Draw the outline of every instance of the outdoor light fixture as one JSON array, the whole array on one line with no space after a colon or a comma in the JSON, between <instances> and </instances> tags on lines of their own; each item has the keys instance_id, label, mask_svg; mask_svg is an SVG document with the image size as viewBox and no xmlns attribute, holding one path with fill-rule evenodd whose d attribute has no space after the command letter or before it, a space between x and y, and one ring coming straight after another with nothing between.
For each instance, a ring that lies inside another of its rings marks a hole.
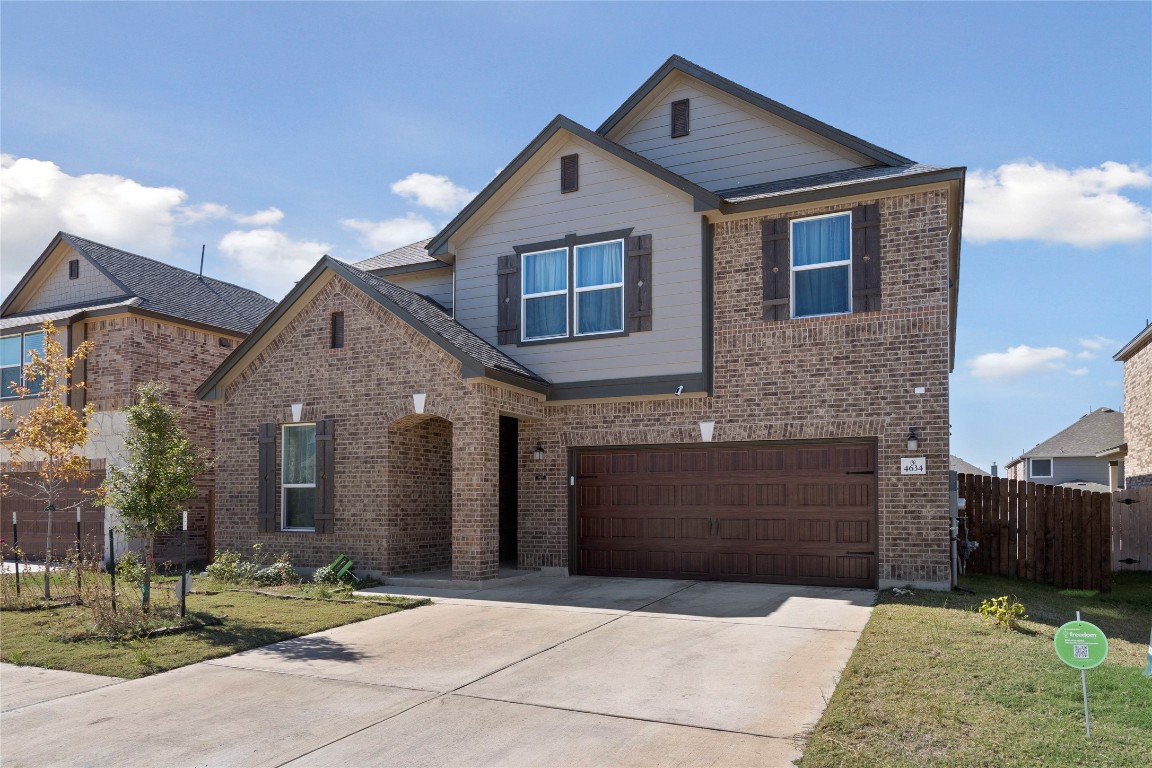
<instances>
[{"instance_id":1,"label":"outdoor light fixture","mask_svg":"<svg viewBox=\"0 0 1152 768\"><path fill-rule=\"evenodd\" d=\"M907 447L909 451L916 451L919 447L919 439L914 427L910 428L907 441Z\"/></svg>"},{"instance_id":2,"label":"outdoor light fixture","mask_svg":"<svg viewBox=\"0 0 1152 768\"><path fill-rule=\"evenodd\" d=\"M545 451L542 446L539 442L533 451L532 456L534 460L539 461L543 460L545 456Z\"/></svg>"}]
</instances>

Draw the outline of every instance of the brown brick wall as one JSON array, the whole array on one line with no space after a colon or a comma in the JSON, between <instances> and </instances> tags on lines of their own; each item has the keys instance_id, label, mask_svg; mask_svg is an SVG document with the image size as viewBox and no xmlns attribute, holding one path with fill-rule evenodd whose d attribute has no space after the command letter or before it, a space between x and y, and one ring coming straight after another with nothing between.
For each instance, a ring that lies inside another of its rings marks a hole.
<instances>
[{"instance_id":1,"label":"brown brick wall","mask_svg":"<svg viewBox=\"0 0 1152 768\"><path fill-rule=\"evenodd\" d=\"M699 441L698 421L715 420L715 442L873 438L878 448L880 580L942 584L948 581L948 345L946 192L931 192L880 199L884 310L854 315L775 322L761 320L760 219L718 223L715 233L715 389L712 397L541 404L537 398L489 383L460 381L457 361L358 291L334 277L228 387L219 411L218 546L240 550L260 540L272 551L289 551L299 565L315 567L344 552L365 569L394 573L439 563L436 544L444 533L442 446L452 441L452 565L457 578L495 576L498 563L498 418L501 413L520 417L519 553L522 567L568 566L568 482L570 449L581 446L651 444ZM284 422L289 404L303 403L312 415L336 418L336 533L256 533L257 427L263 421ZM899 466L910 426L917 429L930 472L924 476L900 476ZM327 349L330 313L345 310L346 348ZM428 394L427 412L451 424L412 417L412 393ZM538 442L546 451L542 462L530 457ZM418 444L425 457L399 457ZM798 217L837 209L825 207L792 214ZM424 474L405 474L420 464Z\"/></svg>"},{"instance_id":2,"label":"brown brick wall","mask_svg":"<svg viewBox=\"0 0 1152 768\"><path fill-rule=\"evenodd\" d=\"M1124 432L1129 451L1125 463L1126 487L1139 487L1152 486L1152 344L1148 344L1127 360L1124 364Z\"/></svg>"},{"instance_id":3,"label":"brown brick wall","mask_svg":"<svg viewBox=\"0 0 1152 768\"><path fill-rule=\"evenodd\" d=\"M168 402L181 410L181 423L194 446L212 452L215 442L215 409L213 404L197 400L195 391L220 364L233 347L221 347L220 335L175 324L132 315L86 320L85 336L95 344L86 367L87 399L99 411L114 411L131 403L133 390L140 385L153 380L168 385ZM204 560L207 556L207 543L209 493L215 484L215 472L210 470L197 481L199 493L187 503L189 514L189 560ZM156 561L177 560L181 557L180 537L176 534L160 538L156 546ZM224 336L235 346L241 337Z\"/></svg>"}]
</instances>

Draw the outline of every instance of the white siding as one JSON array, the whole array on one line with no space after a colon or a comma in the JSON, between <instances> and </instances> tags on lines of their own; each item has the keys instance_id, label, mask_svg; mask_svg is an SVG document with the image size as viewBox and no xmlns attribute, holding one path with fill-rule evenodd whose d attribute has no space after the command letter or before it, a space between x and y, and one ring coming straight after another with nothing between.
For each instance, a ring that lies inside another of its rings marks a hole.
<instances>
[{"instance_id":1,"label":"white siding","mask_svg":"<svg viewBox=\"0 0 1152 768\"><path fill-rule=\"evenodd\" d=\"M12 310L22 312L90 302L94 300L121 297L125 295L125 291L110 280L85 258L79 256L69 248L57 250L53 257L47 260L40 270L49 272L34 289L34 293L19 307ZM70 280L68 262L73 259L80 259L79 278Z\"/></svg>"},{"instance_id":2,"label":"white siding","mask_svg":"<svg viewBox=\"0 0 1152 768\"><path fill-rule=\"evenodd\" d=\"M871 165L870 160L765 112L736 100L700 83L682 80L658 99L656 103L618 139L618 143L712 191ZM680 138L670 138L670 103L685 98L690 99L690 134Z\"/></svg>"},{"instance_id":3,"label":"white siding","mask_svg":"<svg viewBox=\"0 0 1152 768\"><path fill-rule=\"evenodd\" d=\"M432 299L450 311L452 307L452 271L449 266L442 269L428 270L381 276L385 280Z\"/></svg>"},{"instance_id":4,"label":"white siding","mask_svg":"<svg viewBox=\"0 0 1152 768\"><path fill-rule=\"evenodd\" d=\"M587 235L632 228L634 235L653 234L653 330L610 339L583 339L531 346L506 345L499 348L549 380L558 383L699 372L701 368L702 300L700 289L702 249L701 220L689 196L579 140L573 139L553 152L545 163L457 248L456 319L490 343L497 343L497 294L496 267L498 257L514 252L514 246L561 239L568 234ZM580 154L579 191L560 194L559 157L573 153Z\"/></svg>"},{"instance_id":5,"label":"white siding","mask_svg":"<svg viewBox=\"0 0 1152 768\"><path fill-rule=\"evenodd\" d=\"M1028 480L1051 485L1077 481L1098 483L1108 485L1110 481L1109 476L1109 466L1107 460L1093 457L1058 457L1053 460L1053 478L1034 478L1028 475ZM1027 472L1031 473L1031 459L1025 459L1028 464Z\"/></svg>"}]
</instances>

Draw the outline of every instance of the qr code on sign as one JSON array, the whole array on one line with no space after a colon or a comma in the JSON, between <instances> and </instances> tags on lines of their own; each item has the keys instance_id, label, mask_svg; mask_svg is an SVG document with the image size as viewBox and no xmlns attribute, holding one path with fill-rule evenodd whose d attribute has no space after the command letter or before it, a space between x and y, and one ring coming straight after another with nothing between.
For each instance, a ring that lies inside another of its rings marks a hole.
<instances>
[{"instance_id":1,"label":"qr code on sign","mask_svg":"<svg viewBox=\"0 0 1152 768\"><path fill-rule=\"evenodd\" d=\"M1074 658L1079 659L1089 659L1089 649L1087 645L1073 645L1074 654Z\"/></svg>"}]
</instances>

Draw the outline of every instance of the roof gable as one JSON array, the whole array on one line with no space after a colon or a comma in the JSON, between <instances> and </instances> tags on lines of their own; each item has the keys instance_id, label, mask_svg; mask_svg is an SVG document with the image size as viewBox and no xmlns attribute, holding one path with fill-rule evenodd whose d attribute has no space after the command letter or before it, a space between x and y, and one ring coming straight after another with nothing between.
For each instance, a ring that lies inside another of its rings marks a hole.
<instances>
[{"instance_id":1,"label":"roof gable","mask_svg":"<svg viewBox=\"0 0 1152 768\"><path fill-rule=\"evenodd\" d=\"M425 336L462 363L461 375L466 378L483 376L502 380L543 393L547 391L547 381L480 338L457 322L442 308L432 300L325 255L246 339L196 391L199 399L215 399L215 390L226 377L246 359L264 346L266 336L291 315L295 307L302 304L322 278L331 273L339 276Z\"/></svg>"},{"instance_id":2,"label":"roof gable","mask_svg":"<svg viewBox=\"0 0 1152 768\"><path fill-rule=\"evenodd\" d=\"M1123 413L1106 408L1100 408L1080 418L1075 423L1021 455L1017 460L1027 458L1095 457L1097 453L1124 443L1124 428Z\"/></svg>"},{"instance_id":3,"label":"roof gable","mask_svg":"<svg viewBox=\"0 0 1152 768\"><path fill-rule=\"evenodd\" d=\"M545 152L552 141L560 134L567 134L579 139L691 196L696 202L697 210L718 209L722 201L717 195L640 155L617 144L561 115L553 119L545 129L510 163L439 233L427 245L428 253L450 263L452 259L449 246L452 237L476 217L483 217L489 203L499 203L499 194L507 186L513 186L521 171L530 172L536 169L532 161Z\"/></svg>"},{"instance_id":4,"label":"roof gable","mask_svg":"<svg viewBox=\"0 0 1152 768\"><path fill-rule=\"evenodd\" d=\"M41 313L62 307L73 307L95 303L108 304L111 300L131 298L130 291L72 245L62 233L58 233L5 299L2 312L5 317L15 314ZM78 278L71 278L69 262L79 261Z\"/></svg>"},{"instance_id":5,"label":"roof gable","mask_svg":"<svg viewBox=\"0 0 1152 768\"><path fill-rule=\"evenodd\" d=\"M276 302L256 292L234 284L199 275L177 267L66 233L60 232L5 301L2 312L5 317L32 309L42 312L65 307L84 309L89 305L108 304L111 298L137 299L133 306L142 310L245 334L254 328L275 306ZM82 300L28 304L28 291L36 292L46 278L57 280L57 267L67 270L65 256L70 251L82 258L81 277L86 274L85 265L90 266L100 277L91 278L104 289Z\"/></svg>"},{"instance_id":6,"label":"roof gable","mask_svg":"<svg viewBox=\"0 0 1152 768\"><path fill-rule=\"evenodd\" d=\"M907 165L913 161L832 126L766 97L674 54L597 129L597 133L617 142L639 118L653 107L663 94L662 88L668 78L678 75L686 76L709 86L731 97L812 134L835 143L880 165Z\"/></svg>"}]
</instances>

